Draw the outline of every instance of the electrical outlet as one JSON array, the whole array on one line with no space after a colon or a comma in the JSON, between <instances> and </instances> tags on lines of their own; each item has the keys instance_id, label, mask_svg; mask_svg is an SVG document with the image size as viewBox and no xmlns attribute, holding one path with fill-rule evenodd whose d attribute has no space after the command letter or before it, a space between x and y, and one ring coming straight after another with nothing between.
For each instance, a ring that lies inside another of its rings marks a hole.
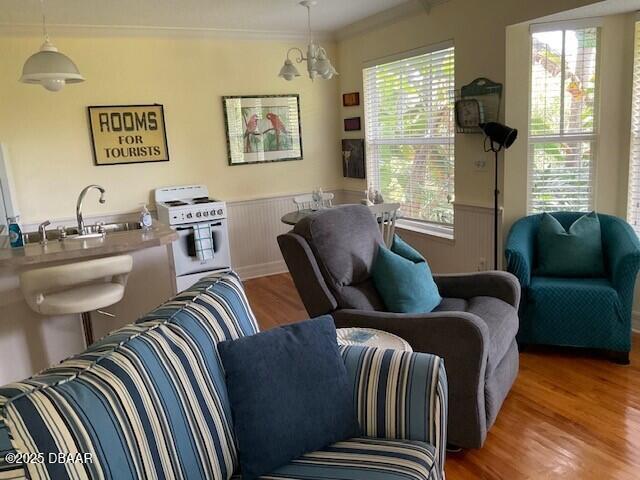
<instances>
[{"instance_id":1,"label":"electrical outlet","mask_svg":"<svg viewBox=\"0 0 640 480\"><path fill-rule=\"evenodd\" d=\"M477 171L485 171L487 166L487 162L486 159L482 158L480 158L475 160L474 165Z\"/></svg>"},{"instance_id":2,"label":"electrical outlet","mask_svg":"<svg viewBox=\"0 0 640 480\"><path fill-rule=\"evenodd\" d=\"M486 269L486 258L482 257L480 257L478 262L477 271L485 271Z\"/></svg>"}]
</instances>

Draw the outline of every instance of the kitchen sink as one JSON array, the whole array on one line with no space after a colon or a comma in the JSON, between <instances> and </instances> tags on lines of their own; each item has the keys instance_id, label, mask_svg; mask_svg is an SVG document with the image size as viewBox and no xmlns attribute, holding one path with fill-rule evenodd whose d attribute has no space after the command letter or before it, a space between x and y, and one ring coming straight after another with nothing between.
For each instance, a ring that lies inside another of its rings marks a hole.
<instances>
[{"instance_id":1,"label":"kitchen sink","mask_svg":"<svg viewBox=\"0 0 640 480\"><path fill-rule=\"evenodd\" d=\"M115 233L139 230L142 228L138 222L120 222L118 223L107 223L105 224L99 223L91 225L85 225L85 233L80 235L77 227L65 227L62 229L51 229L46 232L48 242L54 241L85 240L98 238ZM41 236L39 232L36 231L32 232L27 232L23 234L24 244L32 244L41 242ZM63 230L65 235L61 238Z\"/></svg>"}]
</instances>

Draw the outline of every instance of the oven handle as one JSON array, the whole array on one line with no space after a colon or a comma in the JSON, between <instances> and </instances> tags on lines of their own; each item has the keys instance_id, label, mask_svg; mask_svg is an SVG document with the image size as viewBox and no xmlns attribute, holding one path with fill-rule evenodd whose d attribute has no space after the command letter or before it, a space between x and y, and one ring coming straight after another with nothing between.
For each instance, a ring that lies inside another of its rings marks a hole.
<instances>
[{"instance_id":1,"label":"oven handle","mask_svg":"<svg viewBox=\"0 0 640 480\"><path fill-rule=\"evenodd\" d=\"M176 230L179 231L191 230L194 227L188 226L186 227L176 227ZM215 223L211 223L210 226L213 227L218 227L222 225L222 222L217 222Z\"/></svg>"}]
</instances>

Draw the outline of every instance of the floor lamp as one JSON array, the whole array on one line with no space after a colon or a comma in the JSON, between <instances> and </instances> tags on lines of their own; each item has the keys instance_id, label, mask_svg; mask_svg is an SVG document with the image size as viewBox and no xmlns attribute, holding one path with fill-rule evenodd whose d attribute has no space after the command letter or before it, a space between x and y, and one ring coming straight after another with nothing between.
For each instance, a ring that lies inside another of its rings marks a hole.
<instances>
[{"instance_id":1,"label":"floor lamp","mask_svg":"<svg viewBox=\"0 0 640 480\"><path fill-rule=\"evenodd\" d=\"M479 124L485 135L485 152L491 151L495 153L494 207L494 269L498 270L498 201L500 192L498 188L498 162L499 158L498 154L503 148L507 149L513 144L517 137L518 131L505 125L495 122ZM487 140L489 140L490 145L487 149Z\"/></svg>"}]
</instances>

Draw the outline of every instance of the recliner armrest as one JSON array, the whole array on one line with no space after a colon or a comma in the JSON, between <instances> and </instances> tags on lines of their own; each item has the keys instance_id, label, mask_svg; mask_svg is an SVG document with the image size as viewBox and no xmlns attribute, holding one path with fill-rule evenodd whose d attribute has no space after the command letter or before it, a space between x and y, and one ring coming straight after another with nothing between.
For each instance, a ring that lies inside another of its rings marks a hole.
<instances>
[{"instance_id":1,"label":"recliner armrest","mask_svg":"<svg viewBox=\"0 0 640 480\"><path fill-rule=\"evenodd\" d=\"M507 272L497 271L489 271L476 273L443 275L435 275L434 279L438 287L441 296L446 297L466 299L479 296L486 296L498 298L513 306L514 308L518 308L520 300L521 288L518 280L514 275Z\"/></svg>"},{"instance_id":2,"label":"recliner armrest","mask_svg":"<svg viewBox=\"0 0 640 480\"><path fill-rule=\"evenodd\" d=\"M341 346L340 348L349 378L354 386L354 398L359 422L365 436L380 438L414 440L426 442L434 446L436 451L434 466L440 469L440 475L436 478L444 478L443 472L447 439L447 410L448 406L447 379L443 360L436 355L354 346Z\"/></svg>"}]
</instances>

